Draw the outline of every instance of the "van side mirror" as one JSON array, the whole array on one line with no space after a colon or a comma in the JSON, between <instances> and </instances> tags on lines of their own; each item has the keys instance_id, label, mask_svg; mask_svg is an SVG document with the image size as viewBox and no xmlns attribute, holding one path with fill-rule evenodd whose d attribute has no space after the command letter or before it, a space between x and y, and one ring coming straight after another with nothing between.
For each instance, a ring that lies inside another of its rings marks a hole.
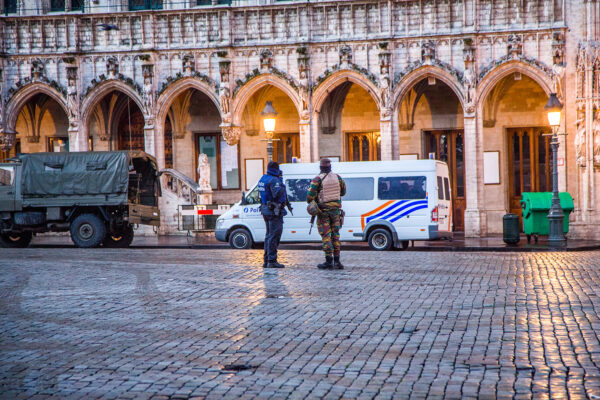
<instances>
[{"instance_id":1,"label":"van side mirror","mask_svg":"<svg viewBox=\"0 0 600 400\"><path fill-rule=\"evenodd\" d=\"M246 197L245 192L242 192L241 201L241 205L247 205L248 203L246 199Z\"/></svg>"}]
</instances>

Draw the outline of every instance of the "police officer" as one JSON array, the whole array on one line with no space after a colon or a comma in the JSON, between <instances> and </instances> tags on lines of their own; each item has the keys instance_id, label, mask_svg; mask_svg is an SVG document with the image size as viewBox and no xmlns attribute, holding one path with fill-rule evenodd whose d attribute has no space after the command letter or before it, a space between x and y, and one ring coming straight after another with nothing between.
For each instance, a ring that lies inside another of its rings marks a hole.
<instances>
[{"instance_id":1,"label":"police officer","mask_svg":"<svg viewBox=\"0 0 600 400\"><path fill-rule=\"evenodd\" d=\"M343 269L344 267L340 260L340 254L341 248L339 231L342 224L343 212L341 208L341 197L345 195L346 191L346 186L341 177L331 171L331 163L329 159L325 158L320 161L320 174L313 179L310 184L307 195L307 203L314 201L318 204L319 212L317 216L317 226L319 233L322 237L323 249L326 261L316 267L320 269Z\"/></svg>"},{"instance_id":2,"label":"police officer","mask_svg":"<svg viewBox=\"0 0 600 400\"><path fill-rule=\"evenodd\" d=\"M283 217L287 214L284 207L287 201L286 189L282 179L278 163L274 161L269 161L267 168L267 173L258 181L258 187L261 199L261 212L266 225L266 232L264 244L264 268L284 268L283 264L277 262L277 248L279 244L282 232L283 224Z\"/></svg>"}]
</instances>

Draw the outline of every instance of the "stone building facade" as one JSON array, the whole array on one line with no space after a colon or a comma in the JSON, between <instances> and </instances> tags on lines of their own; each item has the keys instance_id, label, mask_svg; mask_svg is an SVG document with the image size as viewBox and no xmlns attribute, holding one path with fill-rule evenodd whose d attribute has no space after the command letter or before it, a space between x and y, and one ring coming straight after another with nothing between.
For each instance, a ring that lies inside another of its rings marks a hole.
<instances>
[{"instance_id":1,"label":"stone building facade","mask_svg":"<svg viewBox=\"0 0 600 400\"><path fill-rule=\"evenodd\" d=\"M0 146L5 157L16 152L143 149L157 157L160 168L171 168L197 181L198 155L204 152L210 159L215 203L236 202L242 191L249 188L267 157L260 112L270 100L278 112L275 157L280 161L314 162L327 155L343 161L436 158L449 162L455 208L455 228L472 237L501 232L503 214L518 211L520 194L525 191L551 191L549 132L544 106L550 93L556 92L564 105L559 156L559 186L574 195L576 208L571 217L571 236L600 237L600 69L600 0L420 0L282 1L262 0L204 1L132 0L125 2L95 0L87 4L72 0L3 0L4 17L0 17ZM165 213L165 227L172 226L173 214Z\"/></svg>"}]
</instances>

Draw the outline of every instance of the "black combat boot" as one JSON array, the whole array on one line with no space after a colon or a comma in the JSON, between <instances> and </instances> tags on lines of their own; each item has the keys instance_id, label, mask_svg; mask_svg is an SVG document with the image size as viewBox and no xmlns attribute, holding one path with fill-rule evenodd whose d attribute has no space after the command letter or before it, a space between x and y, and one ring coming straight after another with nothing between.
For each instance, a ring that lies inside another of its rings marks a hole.
<instances>
[{"instance_id":1,"label":"black combat boot","mask_svg":"<svg viewBox=\"0 0 600 400\"><path fill-rule=\"evenodd\" d=\"M272 262L268 262L266 268L285 268L285 265L282 264L277 262L278 261L274 261Z\"/></svg>"},{"instance_id":2,"label":"black combat boot","mask_svg":"<svg viewBox=\"0 0 600 400\"><path fill-rule=\"evenodd\" d=\"M333 260L334 258L333 267L335 269L344 269L344 265L341 263L340 259L340 255L334 255Z\"/></svg>"},{"instance_id":3,"label":"black combat boot","mask_svg":"<svg viewBox=\"0 0 600 400\"><path fill-rule=\"evenodd\" d=\"M322 269L333 269L333 260L332 256L325 256L326 260L325 262L318 265L317 268Z\"/></svg>"}]
</instances>

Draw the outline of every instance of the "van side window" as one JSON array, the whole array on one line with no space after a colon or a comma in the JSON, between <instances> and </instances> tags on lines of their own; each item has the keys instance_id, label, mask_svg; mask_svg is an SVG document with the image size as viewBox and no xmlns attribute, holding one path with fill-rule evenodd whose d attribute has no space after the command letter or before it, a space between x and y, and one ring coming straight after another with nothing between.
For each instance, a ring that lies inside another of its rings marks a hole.
<instances>
[{"instance_id":1,"label":"van side window","mask_svg":"<svg viewBox=\"0 0 600 400\"><path fill-rule=\"evenodd\" d=\"M417 199L426 199L427 194L426 189L426 176L405 176L403 177L382 177L378 179L378 195L379 199L384 200Z\"/></svg>"},{"instance_id":2,"label":"van side window","mask_svg":"<svg viewBox=\"0 0 600 400\"><path fill-rule=\"evenodd\" d=\"M444 180L445 199L450 201L450 193L449 184L449 180L446 176L444 179Z\"/></svg>"},{"instance_id":3,"label":"van side window","mask_svg":"<svg viewBox=\"0 0 600 400\"><path fill-rule=\"evenodd\" d=\"M373 200L374 194L374 178L345 178L344 181L346 185L346 194L342 197L342 201Z\"/></svg>"},{"instance_id":4,"label":"van side window","mask_svg":"<svg viewBox=\"0 0 600 400\"><path fill-rule=\"evenodd\" d=\"M0 186L11 186L13 182L14 176L14 168L9 166L4 166L0 167Z\"/></svg>"},{"instance_id":5,"label":"van side window","mask_svg":"<svg viewBox=\"0 0 600 400\"><path fill-rule=\"evenodd\" d=\"M443 178L439 176L437 176L437 181L438 199L440 200L444 200L443 182Z\"/></svg>"},{"instance_id":6,"label":"van side window","mask_svg":"<svg viewBox=\"0 0 600 400\"><path fill-rule=\"evenodd\" d=\"M287 191L288 201L293 202L306 202L307 194L310 185L311 179L289 179L285 181Z\"/></svg>"}]
</instances>

